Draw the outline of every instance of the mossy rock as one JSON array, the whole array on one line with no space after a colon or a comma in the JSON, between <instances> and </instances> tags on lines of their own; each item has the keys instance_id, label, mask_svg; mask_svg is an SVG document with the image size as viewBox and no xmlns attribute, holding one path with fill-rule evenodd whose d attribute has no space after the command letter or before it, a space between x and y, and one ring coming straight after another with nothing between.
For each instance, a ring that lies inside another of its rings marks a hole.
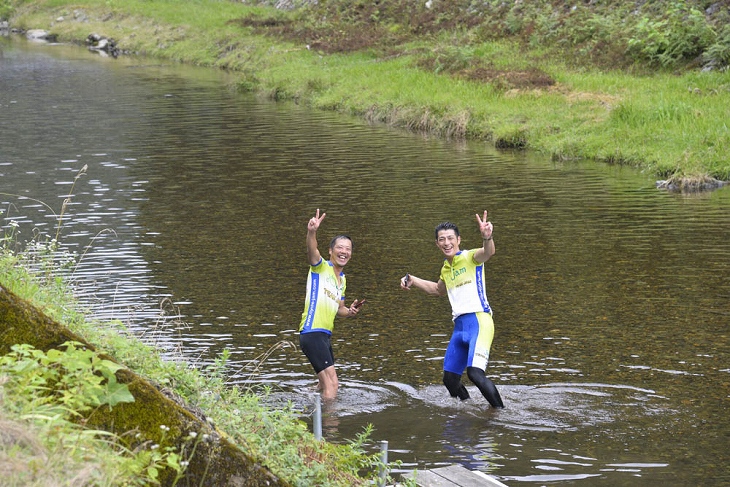
<instances>
[{"instance_id":1,"label":"mossy rock","mask_svg":"<svg viewBox=\"0 0 730 487\"><path fill-rule=\"evenodd\" d=\"M250 486L285 487L289 485L224 437L201 413L186 406L182 400L170 391L160 390L153 384L128 369L124 368L116 373L117 381L127 385L136 401L129 403L121 403L111 408L105 406L96 410L83 420L87 426L112 432L129 441L131 446L147 441L159 444L161 448L172 447L177 451L191 452L195 448L183 478L176 481L176 472L169 468L160 473L160 485L197 486ZM75 341L94 351L95 347L69 329L50 318L31 304L0 284L0 353L7 354L15 344L27 344L44 351L61 348L67 341ZM114 359L101 353L100 357L109 360ZM191 440L191 431L197 435ZM162 425L170 429L163 432Z\"/></svg>"}]
</instances>

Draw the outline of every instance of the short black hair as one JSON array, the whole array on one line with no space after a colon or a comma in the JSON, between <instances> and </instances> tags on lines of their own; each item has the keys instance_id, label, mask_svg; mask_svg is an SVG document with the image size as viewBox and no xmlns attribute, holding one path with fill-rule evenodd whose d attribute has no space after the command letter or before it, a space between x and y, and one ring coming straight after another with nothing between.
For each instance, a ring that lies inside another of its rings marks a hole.
<instances>
[{"instance_id":1,"label":"short black hair","mask_svg":"<svg viewBox=\"0 0 730 487\"><path fill-rule=\"evenodd\" d=\"M329 245L330 250L333 250L337 240L342 239L346 239L350 241L352 249L354 249L354 244L350 236L345 234L340 234L332 238Z\"/></svg>"},{"instance_id":2,"label":"short black hair","mask_svg":"<svg viewBox=\"0 0 730 487\"><path fill-rule=\"evenodd\" d=\"M446 221L448 222L443 222L437 225L435 229L435 239L438 239L438 235L440 231L447 230L454 230L456 237L460 236L460 234L457 226L453 223Z\"/></svg>"}]
</instances>

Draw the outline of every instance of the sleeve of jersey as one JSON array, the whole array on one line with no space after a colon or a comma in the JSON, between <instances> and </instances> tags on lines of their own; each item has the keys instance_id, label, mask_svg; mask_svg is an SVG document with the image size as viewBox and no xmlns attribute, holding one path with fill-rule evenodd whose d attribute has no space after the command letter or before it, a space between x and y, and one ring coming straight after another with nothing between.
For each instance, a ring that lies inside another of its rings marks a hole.
<instances>
[{"instance_id":1,"label":"sleeve of jersey","mask_svg":"<svg viewBox=\"0 0 730 487\"><path fill-rule=\"evenodd\" d=\"M314 272L316 273L320 273L323 266L325 262L324 258L320 257L320 259L318 263L314 265L310 265L310 269Z\"/></svg>"}]
</instances>

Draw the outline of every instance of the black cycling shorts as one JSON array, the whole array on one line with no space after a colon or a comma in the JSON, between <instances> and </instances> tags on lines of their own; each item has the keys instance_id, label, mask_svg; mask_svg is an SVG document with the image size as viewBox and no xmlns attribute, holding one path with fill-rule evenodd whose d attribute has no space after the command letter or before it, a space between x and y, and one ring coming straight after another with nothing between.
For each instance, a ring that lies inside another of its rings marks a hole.
<instances>
[{"instance_id":1,"label":"black cycling shorts","mask_svg":"<svg viewBox=\"0 0 730 487\"><path fill-rule=\"evenodd\" d=\"M327 368L334 365L335 361L330 338L330 334L322 332L309 332L300 334L300 345L304 354L309 360L314 369L317 374Z\"/></svg>"}]
</instances>

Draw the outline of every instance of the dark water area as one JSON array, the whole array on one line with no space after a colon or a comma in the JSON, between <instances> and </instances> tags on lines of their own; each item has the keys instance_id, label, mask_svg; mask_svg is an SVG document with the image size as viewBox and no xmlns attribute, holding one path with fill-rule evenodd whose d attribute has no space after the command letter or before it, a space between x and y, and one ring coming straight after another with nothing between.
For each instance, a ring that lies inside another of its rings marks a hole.
<instances>
[{"instance_id":1,"label":"dark water area","mask_svg":"<svg viewBox=\"0 0 730 487\"><path fill-rule=\"evenodd\" d=\"M72 276L79 294L98 318L118 319L171 353L201 366L230 349L232 384L269 386L272 406L292 401L311 424L313 372L298 346L297 329L303 307L307 270L305 244L306 223L318 207L327 213L319 233L321 252L333 234L348 233L356 245L348 268L348 299L368 299L357 319L337 321L333 339L341 388L337 402L324 413L324 439L337 442L354 438L368 424L374 425L373 441L387 440L396 472L458 463L490 474L509 485L653 486L658 485L730 485L730 459L730 188L693 196L657 191L653 177L631 169L583 162L555 162L537 154L498 152L483 143L440 140L366 124L356 119L235 93L225 73L132 58L106 59L82 49L0 40L0 232L20 231L19 241L56 233L63 200L73 193L63 215L59 241L81 259ZM497 254L486 264L488 292L497 327L488 372L500 391L507 408L493 411L471 386L472 399L462 404L450 398L441 384L442 357L451 331L449 300L401 290L398 281L406 272L435 281L443 258L433 242L433 227L447 219L461 227L463 249L480 244L475 214L487 209L494 225Z\"/></svg>"}]
</instances>

